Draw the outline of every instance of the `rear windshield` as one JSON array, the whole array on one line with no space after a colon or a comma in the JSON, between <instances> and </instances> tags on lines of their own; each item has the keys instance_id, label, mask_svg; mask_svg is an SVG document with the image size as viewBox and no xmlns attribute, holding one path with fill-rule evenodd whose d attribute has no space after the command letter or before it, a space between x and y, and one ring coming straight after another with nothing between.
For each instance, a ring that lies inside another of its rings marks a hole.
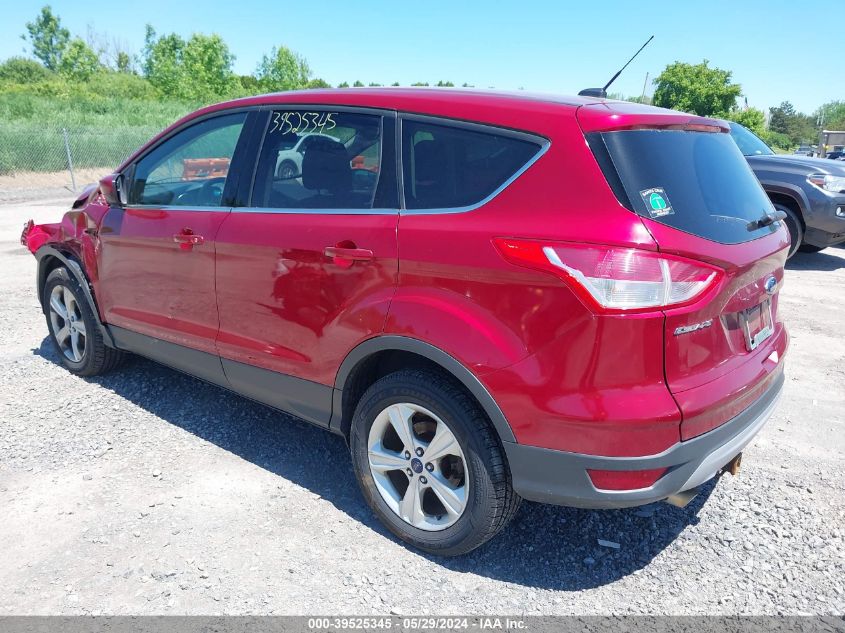
<instances>
[{"instance_id":1,"label":"rear windshield","mask_svg":"<svg viewBox=\"0 0 845 633\"><path fill-rule=\"evenodd\" d=\"M770 202L729 134L679 130L630 130L589 134L588 141L608 181L622 204L642 216L694 235L724 244L743 243L774 232L778 227L771 226L749 230L749 223L759 219L773 210Z\"/></svg>"}]
</instances>

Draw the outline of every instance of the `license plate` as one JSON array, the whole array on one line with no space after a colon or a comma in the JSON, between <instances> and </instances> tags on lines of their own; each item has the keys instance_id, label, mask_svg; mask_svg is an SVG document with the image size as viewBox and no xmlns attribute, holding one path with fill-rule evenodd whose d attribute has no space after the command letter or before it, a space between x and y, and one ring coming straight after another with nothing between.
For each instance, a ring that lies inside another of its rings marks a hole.
<instances>
[{"instance_id":1,"label":"license plate","mask_svg":"<svg viewBox=\"0 0 845 633\"><path fill-rule=\"evenodd\" d=\"M770 299L766 299L761 304L740 312L740 319L746 343L747 349L751 351L755 350L760 344L772 335L774 330Z\"/></svg>"}]
</instances>

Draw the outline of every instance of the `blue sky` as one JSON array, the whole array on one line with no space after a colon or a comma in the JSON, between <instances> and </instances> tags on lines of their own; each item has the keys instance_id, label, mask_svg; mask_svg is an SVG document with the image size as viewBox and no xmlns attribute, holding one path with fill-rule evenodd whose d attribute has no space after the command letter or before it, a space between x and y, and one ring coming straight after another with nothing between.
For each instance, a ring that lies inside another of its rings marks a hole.
<instances>
[{"instance_id":1,"label":"blue sky","mask_svg":"<svg viewBox=\"0 0 845 633\"><path fill-rule=\"evenodd\" d=\"M629 95L640 94L647 71L652 79L671 61L697 62L707 58L712 65L731 70L751 105L763 109L789 99L800 111L811 112L824 102L845 98L845 71L840 44L818 43L824 28L813 16L826 16L828 25L845 18L843 0L820 0L811 4L792 0L745 0L694 2L640 0L584 2L514 0L464 1L307 0L193 0L189 2L150 0L117 3L100 0L51 0L53 8L72 32L84 36L88 27L117 38L136 54L142 50L145 23L151 23L159 33L176 32L187 37L193 32L220 33L236 56L235 71L244 74L254 71L260 56L281 43L304 55L316 75L333 84L356 81L385 83L447 80L479 86L572 94L583 88L604 84L650 34L657 37L610 89ZM0 30L0 59L24 52L24 23L36 16L43 2L5 2Z\"/></svg>"}]
</instances>

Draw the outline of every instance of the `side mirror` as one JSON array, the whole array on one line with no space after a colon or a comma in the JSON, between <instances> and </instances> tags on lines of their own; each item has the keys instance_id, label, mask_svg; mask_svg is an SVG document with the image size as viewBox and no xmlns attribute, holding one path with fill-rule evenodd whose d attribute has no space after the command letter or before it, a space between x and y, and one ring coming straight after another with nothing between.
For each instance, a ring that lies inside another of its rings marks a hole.
<instances>
[{"instance_id":1,"label":"side mirror","mask_svg":"<svg viewBox=\"0 0 845 633\"><path fill-rule=\"evenodd\" d=\"M127 194L125 184L125 180L122 174L121 173L111 174L103 178L99 182L100 191L103 195L110 206L125 206L127 203Z\"/></svg>"}]
</instances>

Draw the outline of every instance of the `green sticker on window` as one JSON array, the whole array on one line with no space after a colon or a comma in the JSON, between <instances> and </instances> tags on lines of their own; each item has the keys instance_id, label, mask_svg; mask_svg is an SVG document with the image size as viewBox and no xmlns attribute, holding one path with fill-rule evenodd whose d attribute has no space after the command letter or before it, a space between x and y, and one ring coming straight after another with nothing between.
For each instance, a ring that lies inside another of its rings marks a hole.
<instances>
[{"instance_id":1,"label":"green sticker on window","mask_svg":"<svg viewBox=\"0 0 845 633\"><path fill-rule=\"evenodd\" d=\"M652 189L641 190L640 193L649 214L652 218L662 217L674 213L673 209L663 188L650 188Z\"/></svg>"}]
</instances>

